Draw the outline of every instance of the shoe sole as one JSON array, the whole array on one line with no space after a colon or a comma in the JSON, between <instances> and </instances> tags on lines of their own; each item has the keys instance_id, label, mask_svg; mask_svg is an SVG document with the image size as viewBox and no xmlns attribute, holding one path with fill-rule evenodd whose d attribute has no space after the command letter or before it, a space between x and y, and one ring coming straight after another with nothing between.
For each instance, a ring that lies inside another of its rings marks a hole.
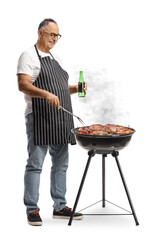
<instances>
[{"instance_id":1,"label":"shoe sole","mask_svg":"<svg viewBox=\"0 0 160 240\"><path fill-rule=\"evenodd\" d=\"M42 226L42 222L32 222L28 221L28 224L34 226Z\"/></svg>"},{"instance_id":2,"label":"shoe sole","mask_svg":"<svg viewBox=\"0 0 160 240\"><path fill-rule=\"evenodd\" d=\"M53 215L52 218L61 219L70 219L70 215L69 217L67 216L63 216ZM83 216L77 216L72 218L74 219L72 220L79 220L83 219Z\"/></svg>"}]
</instances>

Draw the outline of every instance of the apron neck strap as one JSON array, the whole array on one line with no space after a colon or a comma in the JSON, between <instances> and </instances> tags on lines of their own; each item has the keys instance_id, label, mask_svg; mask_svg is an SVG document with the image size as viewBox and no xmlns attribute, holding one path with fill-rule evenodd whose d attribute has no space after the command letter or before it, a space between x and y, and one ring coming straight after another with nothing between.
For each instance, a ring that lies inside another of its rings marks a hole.
<instances>
[{"instance_id":1,"label":"apron neck strap","mask_svg":"<svg viewBox=\"0 0 160 240\"><path fill-rule=\"evenodd\" d=\"M49 52L52 58L53 59L54 59L53 54L52 56L51 52Z\"/></svg>"},{"instance_id":2,"label":"apron neck strap","mask_svg":"<svg viewBox=\"0 0 160 240\"><path fill-rule=\"evenodd\" d=\"M41 61L41 57L38 51L36 44L34 46L36 50L38 56Z\"/></svg>"},{"instance_id":3,"label":"apron neck strap","mask_svg":"<svg viewBox=\"0 0 160 240\"><path fill-rule=\"evenodd\" d=\"M38 51L36 44L34 46L36 50L38 56L41 61L41 57ZM52 57L52 59L54 59L53 55L49 52Z\"/></svg>"}]
</instances>

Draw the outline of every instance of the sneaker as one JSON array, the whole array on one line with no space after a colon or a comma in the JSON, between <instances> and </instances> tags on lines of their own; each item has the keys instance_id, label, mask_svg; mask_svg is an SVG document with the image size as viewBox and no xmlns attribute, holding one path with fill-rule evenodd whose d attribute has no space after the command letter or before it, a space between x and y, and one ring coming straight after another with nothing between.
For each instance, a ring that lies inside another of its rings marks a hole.
<instances>
[{"instance_id":1,"label":"sneaker","mask_svg":"<svg viewBox=\"0 0 160 240\"><path fill-rule=\"evenodd\" d=\"M28 213L27 220L28 218L28 223L33 226L41 226L42 224L42 220L39 214L39 210L35 210L35 211L29 214Z\"/></svg>"},{"instance_id":2,"label":"sneaker","mask_svg":"<svg viewBox=\"0 0 160 240\"><path fill-rule=\"evenodd\" d=\"M55 209L53 212L53 218L66 219L70 219L72 213L71 208L70 208L66 206L65 208L57 212ZM76 220L81 220L83 217L84 216L80 213L75 213L73 219Z\"/></svg>"}]
</instances>

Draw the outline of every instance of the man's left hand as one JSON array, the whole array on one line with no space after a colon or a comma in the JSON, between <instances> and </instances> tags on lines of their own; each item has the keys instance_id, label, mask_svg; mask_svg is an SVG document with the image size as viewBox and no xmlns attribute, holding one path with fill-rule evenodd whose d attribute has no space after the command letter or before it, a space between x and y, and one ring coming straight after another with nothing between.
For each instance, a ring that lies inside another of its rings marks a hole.
<instances>
[{"instance_id":1,"label":"man's left hand","mask_svg":"<svg viewBox=\"0 0 160 240\"><path fill-rule=\"evenodd\" d=\"M86 95L87 93L87 83L85 81L85 84L84 89Z\"/></svg>"}]
</instances>

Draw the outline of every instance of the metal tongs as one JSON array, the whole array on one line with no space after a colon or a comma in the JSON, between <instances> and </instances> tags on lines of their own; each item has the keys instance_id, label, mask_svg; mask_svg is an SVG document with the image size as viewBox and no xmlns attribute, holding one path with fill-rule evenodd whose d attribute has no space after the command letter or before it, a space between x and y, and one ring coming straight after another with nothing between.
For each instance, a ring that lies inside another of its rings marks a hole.
<instances>
[{"instance_id":1,"label":"metal tongs","mask_svg":"<svg viewBox=\"0 0 160 240\"><path fill-rule=\"evenodd\" d=\"M84 125L85 124L83 120L77 116L67 110L61 106L60 105L60 109L62 109L64 111L77 118L82 125Z\"/></svg>"}]
</instances>

